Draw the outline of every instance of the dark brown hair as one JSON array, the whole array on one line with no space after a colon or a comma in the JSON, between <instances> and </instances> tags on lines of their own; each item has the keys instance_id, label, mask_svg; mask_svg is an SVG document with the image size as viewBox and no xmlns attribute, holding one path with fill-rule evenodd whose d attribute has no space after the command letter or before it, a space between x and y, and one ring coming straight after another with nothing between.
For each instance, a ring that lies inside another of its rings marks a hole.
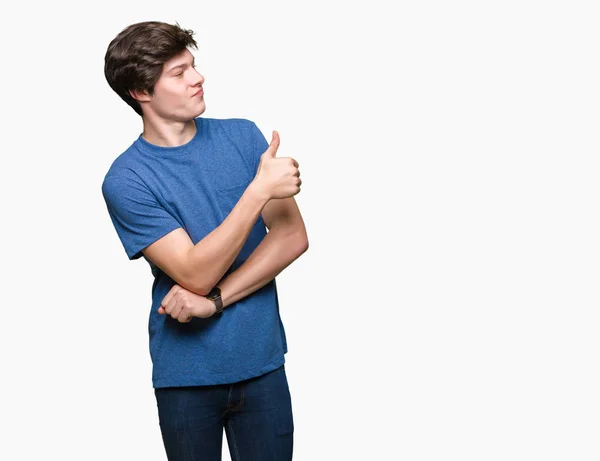
<instances>
[{"instance_id":1,"label":"dark brown hair","mask_svg":"<svg viewBox=\"0 0 600 461\"><path fill-rule=\"evenodd\" d=\"M130 106L141 116L142 112L141 105L130 95L129 90L147 91L151 96L154 92L154 86L161 75L164 63L177 55L189 47L197 49L197 42L193 39L194 31L183 29L178 24L174 25L156 21L148 21L130 25L125 28L110 42L105 57L105 64L104 71L106 79L111 88Z\"/></svg>"}]
</instances>

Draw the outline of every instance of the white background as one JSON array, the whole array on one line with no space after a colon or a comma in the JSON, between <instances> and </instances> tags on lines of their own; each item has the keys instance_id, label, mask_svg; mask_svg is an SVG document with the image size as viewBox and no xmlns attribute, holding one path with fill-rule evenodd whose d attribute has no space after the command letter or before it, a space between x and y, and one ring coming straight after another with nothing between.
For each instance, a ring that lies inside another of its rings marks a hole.
<instances>
[{"instance_id":1,"label":"white background","mask_svg":"<svg viewBox=\"0 0 600 461\"><path fill-rule=\"evenodd\" d=\"M277 277L282 317L288 337L287 372L294 409L296 460L600 460L599 292L598 146L600 119L599 15L591 1L266 2L145 1L88 3L32 2L1 12L2 215L3 301L0 416L3 428L1 460L165 460L152 386L147 332L152 276L145 260L129 262L112 226L101 193L101 182L111 162L141 133L141 119L111 90L102 74L107 43L128 24L148 20L175 22L194 31L200 49L193 52L205 82L206 117L253 119L268 139L273 128L281 133L280 155L298 159L304 186L296 198L308 228L310 250Z\"/></svg>"}]
</instances>

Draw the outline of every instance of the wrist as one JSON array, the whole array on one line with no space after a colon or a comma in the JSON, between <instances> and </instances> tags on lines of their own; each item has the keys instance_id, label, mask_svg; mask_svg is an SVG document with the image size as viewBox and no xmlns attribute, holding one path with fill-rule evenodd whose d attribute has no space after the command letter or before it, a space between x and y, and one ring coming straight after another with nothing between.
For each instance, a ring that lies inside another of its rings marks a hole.
<instances>
[{"instance_id":1,"label":"wrist","mask_svg":"<svg viewBox=\"0 0 600 461\"><path fill-rule=\"evenodd\" d=\"M264 188L256 178L249 184L249 185L246 191L251 198L256 201L261 205L264 206L270 199Z\"/></svg>"},{"instance_id":2,"label":"wrist","mask_svg":"<svg viewBox=\"0 0 600 461\"><path fill-rule=\"evenodd\" d=\"M224 306L221 297L221 292L220 288L215 286L205 297L214 305L215 309L213 315L219 314L223 312Z\"/></svg>"}]
</instances>

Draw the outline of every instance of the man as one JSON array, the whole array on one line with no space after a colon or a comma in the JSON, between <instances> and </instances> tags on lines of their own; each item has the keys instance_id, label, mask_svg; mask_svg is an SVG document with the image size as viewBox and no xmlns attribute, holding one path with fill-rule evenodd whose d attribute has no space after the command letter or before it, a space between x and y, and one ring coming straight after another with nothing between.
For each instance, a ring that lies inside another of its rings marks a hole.
<instances>
[{"instance_id":1,"label":"man","mask_svg":"<svg viewBox=\"0 0 600 461\"><path fill-rule=\"evenodd\" d=\"M154 276L149 324L149 333L153 383L163 443L169 460L220 460L224 427L232 459L283 460L292 459L293 423L291 400L285 370L286 337L279 313L275 276L307 250L308 242L304 223L293 196L300 191L301 180L296 159L276 156L280 138L275 130L270 145L254 123L245 119L216 119L199 117L205 110L202 75L195 69L194 57L188 48L198 49L191 30L160 22L144 22L128 26L109 43L105 58L105 76L112 89L143 118L143 132L111 165L102 184L102 192L112 222L129 259L146 258Z\"/></svg>"}]
</instances>

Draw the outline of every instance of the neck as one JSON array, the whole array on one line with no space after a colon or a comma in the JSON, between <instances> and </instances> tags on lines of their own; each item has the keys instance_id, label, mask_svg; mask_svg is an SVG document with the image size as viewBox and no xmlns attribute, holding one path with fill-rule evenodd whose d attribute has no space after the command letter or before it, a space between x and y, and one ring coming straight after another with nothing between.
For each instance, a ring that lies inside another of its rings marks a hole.
<instances>
[{"instance_id":1,"label":"neck","mask_svg":"<svg viewBox=\"0 0 600 461\"><path fill-rule=\"evenodd\" d=\"M196 135L196 126L194 120L182 121L178 121L159 119L151 119L143 116L143 129L142 138L152 144L163 147L175 147L183 145L189 142Z\"/></svg>"}]
</instances>

